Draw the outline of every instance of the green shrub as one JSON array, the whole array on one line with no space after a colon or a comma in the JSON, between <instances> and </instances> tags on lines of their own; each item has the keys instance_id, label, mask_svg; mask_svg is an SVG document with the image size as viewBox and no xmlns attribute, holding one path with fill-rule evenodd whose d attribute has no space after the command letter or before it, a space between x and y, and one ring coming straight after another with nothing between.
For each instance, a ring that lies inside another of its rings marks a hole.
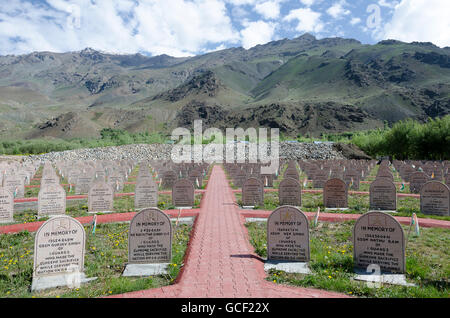
<instances>
[{"instance_id":1,"label":"green shrub","mask_svg":"<svg viewBox=\"0 0 450 318\"><path fill-rule=\"evenodd\" d=\"M426 160L446 160L450 159L450 114L444 117L433 119L430 118L427 122L422 124L411 119L398 122L390 129L378 130L358 133L353 136L351 142L373 157L378 156L391 156L395 159L403 160L407 159Z\"/></svg>"},{"instance_id":2,"label":"green shrub","mask_svg":"<svg viewBox=\"0 0 450 318\"><path fill-rule=\"evenodd\" d=\"M97 139L79 138L70 140L54 139L51 140L47 139L13 140L0 141L0 154L9 155L21 155L48 153L54 151L62 151L83 148L89 148L115 146L130 144L143 144L164 143L167 137L159 133L150 133L146 132L131 134L125 130L107 128L101 131L101 138Z\"/></svg>"}]
</instances>

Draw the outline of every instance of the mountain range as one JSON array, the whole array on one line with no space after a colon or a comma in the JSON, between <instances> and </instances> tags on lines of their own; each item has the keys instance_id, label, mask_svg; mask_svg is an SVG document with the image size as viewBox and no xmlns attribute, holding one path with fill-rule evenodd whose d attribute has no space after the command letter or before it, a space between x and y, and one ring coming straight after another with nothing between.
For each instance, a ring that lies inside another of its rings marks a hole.
<instances>
[{"instance_id":1,"label":"mountain range","mask_svg":"<svg viewBox=\"0 0 450 318\"><path fill-rule=\"evenodd\" d=\"M317 39L308 33L297 38L274 41L248 49L231 48L192 57L177 58L166 55L149 57L141 54L127 55L108 54L89 48L76 52L61 53L39 52L17 56L0 56L0 138L24 138L53 137L69 139L75 137L98 137L102 128L120 128L131 132L156 131L170 133L171 129L180 126L192 128L193 119L203 119L203 127L279 127L281 132L289 136L306 135L317 136L321 134L372 129L407 118L413 118L421 121L450 114L450 47L441 48L430 43L418 42L406 43L394 40L386 40L373 45L367 45L353 39L333 38Z\"/></svg>"}]
</instances>

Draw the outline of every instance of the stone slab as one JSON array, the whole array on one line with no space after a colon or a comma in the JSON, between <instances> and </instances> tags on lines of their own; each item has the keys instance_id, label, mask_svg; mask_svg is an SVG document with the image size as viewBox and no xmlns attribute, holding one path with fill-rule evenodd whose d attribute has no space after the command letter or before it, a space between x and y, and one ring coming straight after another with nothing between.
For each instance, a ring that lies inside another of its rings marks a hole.
<instances>
[{"instance_id":1,"label":"stone slab","mask_svg":"<svg viewBox=\"0 0 450 318\"><path fill-rule=\"evenodd\" d=\"M311 270L310 270L307 262L294 262L284 261L270 260L266 260L264 266L264 270L268 272L271 268L272 269L283 271L289 273L291 273L312 274Z\"/></svg>"},{"instance_id":2,"label":"stone slab","mask_svg":"<svg viewBox=\"0 0 450 318\"><path fill-rule=\"evenodd\" d=\"M52 288L61 287L68 287L72 274L63 274L59 275L49 276L37 277L33 277L31 291L38 291ZM80 273L80 285L97 279L97 277L87 278L84 273Z\"/></svg>"},{"instance_id":3,"label":"stone slab","mask_svg":"<svg viewBox=\"0 0 450 318\"><path fill-rule=\"evenodd\" d=\"M89 211L86 213L91 214L107 214L116 213L113 211L106 211L96 212L92 211L92 212Z\"/></svg>"},{"instance_id":4,"label":"stone slab","mask_svg":"<svg viewBox=\"0 0 450 318\"><path fill-rule=\"evenodd\" d=\"M374 210L372 211L387 213L395 213L395 214L399 212L395 210Z\"/></svg>"},{"instance_id":5,"label":"stone slab","mask_svg":"<svg viewBox=\"0 0 450 318\"><path fill-rule=\"evenodd\" d=\"M257 222L267 222L267 218L246 218L245 221L246 223Z\"/></svg>"},{"instance_id":6,"label":"stone slab","mask_svg":"<svg viewBox=\"0 0 450 318\"><path fill-rule=\"evenodd\" d=\"M349 208L325 208L325 211L344 211L349 210Z\"/></svg>"},{"instance_id":7,"label":"stone slab","mask_svg":"<svg viewBox=\"0 0 450 318\"><path fill-rule=\"evenodd\" d=\"M178 220L178 224L182 224L193 225L194 223L195 217L180 217ZM170 218L172 222L176 222L177 218Z\"/></svg>"},{"instance_id":8,"label":"stone slab","mask_svg":"<svg viewBox=\"0 0 450 318\"><path fill-rule=\"evenodd\" d=\"M406 282L406 277L404 274L400 274L382 273L380 274L368 273L363 270L355 270L357 275L353 279L363 281L374 283L374 284L379 283L404 286L417 286L414 284Z\"/></svg>"},{"instance_id":9,"label":"stone slab","mask_svg":"<svg viewBox=\"0 0 450 318\"><path fill-rule=\"evenodd\" d=\"M36 215L37 219L39 220L45 218L52 219L50 218L59 217L67 216L64 214L56 214L54 215Z\"/></svg>"},{"instance_id":10,"label":"stone slab","mask_svg":"<svg viewBox=\"0 0 450 318\"><path fill-rule=\"evenodd\" d=\"M168 273L168 267L169 263L157 263L155 264L127 264L123 273L122 276L131 277L151 276L156 275L163 275Z\"/></svg>"}]
</instances>

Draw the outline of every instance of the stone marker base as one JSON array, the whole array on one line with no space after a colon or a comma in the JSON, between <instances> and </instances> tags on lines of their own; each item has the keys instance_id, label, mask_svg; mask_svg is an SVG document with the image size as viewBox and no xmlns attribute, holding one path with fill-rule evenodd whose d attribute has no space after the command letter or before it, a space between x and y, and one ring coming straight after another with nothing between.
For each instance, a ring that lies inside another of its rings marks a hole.
<instances>
[{"instance_id":1,"label":"stone marker base","mask_svg":"<svg viewBox=\"0 0 450 318\"><path fill-rule=\"evenodd\" d=\"M397 213L397 211L395 210L369 210L372 211L387 213Z\"/></svg>"},{"instance_id":2,"label":"stone marker base","mask_svg":"<svg viewBox=\"0 0 450 318\"><path fill-rule=\"evenodd\" d=\"M383 273L379 274L369 273L363 270L355 270L356 276L353 278L356 280L364 281L372 283L375 288L377 283L386 284L406 286L417 286L414 284L406 282L406 276L403 274L399 274Z\"/></svg>"},{"instance_id":3,"label":"stone marker base","mask_svg":"<svg viewBox=\"0 0 450 318\"><path fill-rule=\"evenodd\" d=\"M48 217L49 218L59 217L68 216L65 214L60 214L56 215L37 215L37 219L39 220L39 219Z\"/></svg>"},{"instance_id":4,"label":"stone marker base","mask_svg":"<svg viewBox=\"0 0 450 318\"><path fill-rule=\"evenodd\" d=\"M266 222L267 220L267 218L246 218L245 221L246 223L255 222Z\"/></svg>"},{"instance_id":5,"label":"stone marker base","mask_svg":"<svg viewBox=\"0 0 450 318\"><path fill-rule=\"evenodd\" d=\"M307 262L296 262L288 261L270 260L266 260L264 265L264 269L265 271L269 271L271 269L280 270L289 273L291 273L312 274L311 270L309 269L308 264Z\"/></svg>"},{"instance_id":6,"label":"stone marker base","mask_svg":"<svg viewBox=\"0 0 450 318\"><path fill-rule=\"evenodd\" d=\"M192 207L175 207L174 209L182 210L187 209L192 209Z\"/></svg>"},{"instance_id":7,"label":"stone marker base","mask_svg":"<svg viewBox=\"0 0 450 318\"><path fill-rule=\"evenodd\" d=\"M167 274L168 272L168 267L169 263L157 263L153 264L127 264L122 276L128 276L126 277L135 276L147 276L160 275Z\"/></svg>"},{"instance_id":8,"label":"stone marker base","mask_svg":"<svg viewBox=\"0 0 450 318\"><path fill-rule=\"evenodd\" d=\"M242 206L242 209L253 209L256 207L254 206Z\"/></svg>"},{"instance_id":9,"label":"stone marker base","mask_svg":"<svg viewBox=\"0 0 450 318\"><path fill-rule=\"evenodd\" d=\"M194 223L194 217L180 217L178 220L178 224L182 224L193 225ZM177 220L177 218L170 218L172 222L176 222Z\"/></svg>"},{"instance_id":10,"label":"stone marker base","mask_svg":"<svg viewBox=\"0 0 450 318\"><path fill-rule=\"evenodd\" d=\"M107 214L114 213L114 211L97 211L93 212L86 212L89 214L99 214L97 213Z\"/></svg>"},{"instance_id":11,"label":"stone marker base","mask_svg":"<svg viewBox=\"0 0 450 318\"><path fill-rule=\"evenodd\" d=\"M61 287L78 288L76 285L78 285L77 283L83 284L97 279L97 277L87 278L84 273L81 273L79 279L73 280L73 273L68 274L64 274L51 276L37 277L33 277L31 291L38 291L51 288ZM70 287L69 285L73 285L75 287Z\"/></svg>"}]
</instances>

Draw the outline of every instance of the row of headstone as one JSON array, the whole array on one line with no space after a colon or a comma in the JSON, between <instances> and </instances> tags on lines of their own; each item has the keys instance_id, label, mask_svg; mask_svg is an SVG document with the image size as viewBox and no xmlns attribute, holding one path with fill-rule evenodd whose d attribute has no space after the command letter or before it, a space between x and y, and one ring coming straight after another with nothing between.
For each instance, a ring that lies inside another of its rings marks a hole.
<instances>
[{"instance_id":1,"label":"row of headstone","mask_svg":"<svg viewBox=\"0 0 450 318\"><path fill-rule=\"evenodd\" d=\"M429 179L427 181L433 180L434 181L447 181L447 177L449 173L450 163L447 161L441 162L425 161L427 162L419 161L402 161L394 160L393 165L398 172L402 179L407 182L411 182L416 183L416 181L411 179L413 176L418 179L418 183L425 178ZM423 172L427 177L423 175L416 175L416 172ZM421 190L415 187L414 189L417 193Z\"/></svg>"},{"instance_id":2,"label":"row of headstone","mask_svg":"<svg viewBox=\"0 0 450 318\"><path fill-rule=\"evenodd\" d=\"M327 180L336 178L344 181L348 187L354 190L359 190L360 181L365 180L365 179L375 165L375 161L366 161L362 160L358 161L354 160L299 160L299 165L301 170L306 173L308 179L313 181L313 188L323 188Z\"/></svg>"},{"instance_id":3,"label":"row of headstone","mask_svg":"<svg viewBox=\"0 0 450 318\"><path fill-rule=\"evenodd\" d=\"M91 161L79 162L57 162L56 166L61 176L66 177L68 182L75 185L75 194L87 194L94 183L105 182L111 186L115 192L120 192L124 188L124 183L128 178L132 170L133 170L137 162L123 160L116 163L111 161Z\"/></svg>"},{"instance_id":4,"label":"row of headstone","mask_svg":"<svg viewBox=\"0 0 450 318\"><path fill-rule=\"evenodd\" d=\"M382 212L371 211L358 218L353 228L353 241L354 263L355 268L366 270L371 265L378 265L383 272L398 273L404 273L406 269L405 254L405 241L403 229L398 221L390 215ZM307 216L299 209L293 206L281 206L271 213L267 221L267 260L269 261L310 262L310 249L309 226Z\"/></svg>"},{"instance_id":5,"label":"row of headstone","mask_svg":"<svg viewBox=\"0 0 450 318\"><path fill-rule=\"evenodd\" d=\"M450 192L448 186L438 181L428 181L422 188L420 195L420 210L422 214L441 215L450 215ZM393 212L397 210L397 192L396 187L390 179L380 176L371 183L369 193L369 210L388 211ZM326 209L348 209L348 185L341 179L334 178L326 181L323 190L323 204ZM242 187L242 204L244 208L252 208L256 206L264 205L264 188L262 182L256 178L248 178L244 183ZM293 178L287 177L280 182L278 192L280 205L286 205L301 206L301 184Z\"/></svg>"},{"instance_id":6,"label":"row of headstone","mask_svg":"<svg viewBox=\"0 0 450 318\"><path fill-rule=\"evenodd\" d=\"M168 166L161 162L152 162L159 179L160 179L162 189L167 189L172 188L175 182L180 179L187 179L193 184L196 189L201 188L203 184L203 180L205 177L209 168L209 164L194 164L196 163L189 164L185 163L181 164L172 164Z\"/></svg>"},{"instance_id":7,"label":"row of headstone","mask_svg":"<svg viewBox=\"0 0 450 318\"><path fill-rule=\"evenodd\" d=\"M273 182L278 179L279 174L279 170L277 170L273 173L262 173L262 168L264 165L260 163L244 163L240 164L236 163L232 164L228 163L223 165L232 180L235 186L241 188L246 180L250 178L255 178L261 181L264 187L273 187Z\"/></svg>"},{"instance_id":8,"label":"row of headstone","mask_svg":"<svg viewBox=\"0 0 450 318\"><path fill-rule=\"evenodd\" d=\"M66 211L66 193L63 187L58 184L48 184L40 188L38 196L38 217L64 215ZM113 211L114 197L114 191L111 185L104 182L96 182L90 188L88 192L88 213L107 213ZM154 180L152 178L139 180L136 185L135 192L135 208L157 207L158 201L158 188ZM174 183L172 191L172 198L173 204L177 207L192 207L194 204L194 186L188 179L180 179ZM5 223L13 222L14 201L14 197L8 189L4 188L0 188L0 222Z\"/></svg>"},{"instance_id":9,"label":"row of headstone","mask_svg":"<svg viewBox=\"0 0 450 318\"><path fill-rule=\"evenodd\" d=\"M87 278L84 272L84 266L86 235L83 225L75 219L69 216L59 216L47 220L38 230L35 237L32 291L64 286L71 288L79 287L81 283L88 282L96 278ZM156 208L147 208L142 210L134 216L130 223L128 235L128 262L123 274L125 276L146 276L155 274L155 269L152 265L163 264L166 269L172 258L172 225L169 217L163 212Z\"/></svg>"}]
</instances>

